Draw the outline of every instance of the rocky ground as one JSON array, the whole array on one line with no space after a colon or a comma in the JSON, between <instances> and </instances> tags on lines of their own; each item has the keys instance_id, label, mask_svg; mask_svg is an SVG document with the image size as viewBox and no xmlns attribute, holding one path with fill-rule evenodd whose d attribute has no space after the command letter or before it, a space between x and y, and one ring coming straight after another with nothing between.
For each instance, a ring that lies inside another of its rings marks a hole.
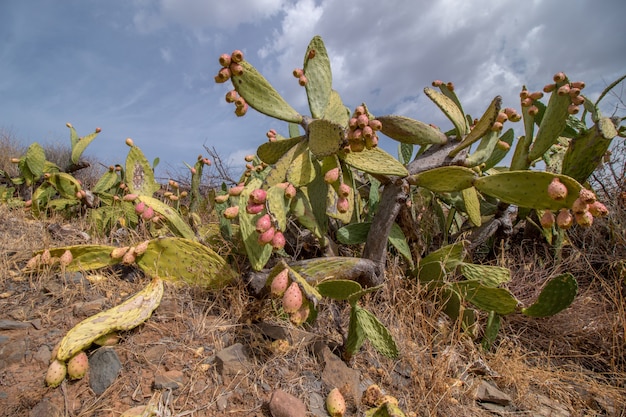
<instances>
[{"instance_id":1,"label":"rocky ground","mask_svg":"<svg viewBox=\"0 0 626 417\"><path fill-rule=\"evenodd\" d=\"M20 213L0 208L0 415L41 417L58 416L118 416L132 407L152 405L157 416L327 416L323 399L332 388L338 387L347 399L349 416L363 415L368 408L361 396L372 383L397 399L400 407L408 416L624 416L626 406L625 375L615 371L623 368L623 341L604 344L609 332L620 332L619 321L609 318L620 313L616 302L599 300L601 288L590 285L568 311L551 320L526 322L508 321L493 352L483 352L475 341L461 334L436 307L425 290L390 267L387 287L363 301L390 329L402 352L395 361L381 356L366 343L360 353L347 364L336 353L343 339L338 321L346 328L348 312L342 304L323 305L316 326L299 328L276 316L272 301L250 298L243 283L236 283L217 293L167 283L163 300L150 319L133 330L121 333L117 345L89 349L90 370L84 379L64 382L57 388L45 387L44 378L54 346L72 326L93 314L116 305L145 286L149 279L134 269L121 269L64 274L54 271L38 274L23 274L20 270L35 249L79 242L86 237L77 232L60 237L49 229L50 222L31 221ZM571 321L584 320L588 328L571 331L572 327L554 329ZM567 351L559 348L565 343L573 344Z\"/></svg>"}]
</instances>

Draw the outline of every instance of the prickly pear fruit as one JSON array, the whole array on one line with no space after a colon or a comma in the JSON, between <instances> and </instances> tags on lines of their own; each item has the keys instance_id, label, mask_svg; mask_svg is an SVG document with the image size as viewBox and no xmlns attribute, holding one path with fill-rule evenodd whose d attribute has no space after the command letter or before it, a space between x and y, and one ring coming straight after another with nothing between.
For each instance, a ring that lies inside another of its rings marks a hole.
<instances>
[{"instance_id":1,"label":"prickly pear fruit","mask_svg":"<svg viewBox=\"0 0 626 417\"><path fill-rule=\"evenodd\" d=\"M259 233L263 233L265 232L272 227L272 222L271 218L269 214L265 214L258 219L255 226L257 232Z\"/></svg>"},{"instance_id":2,"label":"prickly pear fruit","mask_svg":"<svg viewBox=\"0 0 626 417\"><path fill-rule=\"evenodd\" d=\"M607 215L608 214L608 210L606 206L602 203L598 201L594 201L593 203L589 205L589 212L595 217L602 217Z\"/></svg>"},{"instance_id":3,"label":"prickly pear fruit","mask_svg":"<svg viewBox=\"0 0 626 417\"><path fill-rule=\"evenodd\" d=\"M61 268L62 267L66 267L71 264L73 260L73 256L71 252L72 251L67 250L60 256L59 260Z\"/></svg>"},{"instance_id":4,"label":"prickly pear fruit","mask_svg":"<svg viewBox=\"0 0 626 417\"><path fill-rule=\"evenodd\" d=\"M595 202L596 201L596 197L594 193L590 190L585 188L581 188L579 195L579 197L584 203L591 204Z\"/></svg>"},{"instance_id":5,"label":"prickly pear fruit","mask_svg":"<svg viewBox=\"0 0 626 417\"><path fill-rule=\"evenodd\" d=\"M125 144L130 147L133 147L134 145L134 143L132 139L131 138L128 138L125 140Z\"/></svg>"},{"instance_id":6,"label":"prickly pear fruit","mask_svg":"<svg viewBox=\"0 0 626 417\"><path fill-rule=\"evenodd\" d=\"M283 233L279 231L276 231L270 243L272 247L276 250L280 250L280 249L284 248L286 241Z\"/></svg>"},{"instance_id":7,"label":"prickly pear fruit","mask_svg":"<svg viewBox=\"0 0 626 417\"><path fill-rule=\"evenodd\" d=\"M130 265L134 263L136 259L135 247L130 247L127 252L123 255L122 259L122 263L126 265Z\"/></svg>"},{"instance_id":8,"label":"prickly pear fruit","mask_svg":"<svg viewBox=\"0 0 626 417\"><path fill-rule=\"evenodd\" d=\"M153 208L148 206L148 207L144 208L146 209L141 213L141 217L145 220L149 220L154 217L155 213Z\"/></svg>"},{"instance_id":9,"label":"prickly pear fruit","mask_svg":"<svg viewBox=\"0 0 626 417\"><path fill-rule=\"evenodd\" d=\"M60 385L66 376L67 370L65 363L56 359L51 362L48 368L45 379L46 385L50 387L54 388Z\"/></svg>"},{"instance_id":10,"label":"prickly pear fruit","mask_svg":"<svg viewBox=\"0 0 626 417\"><path fill-rule=\"evenodd\" d=\"M231 55L227 54L221 54L219 58L219 62L222 67L227 67L230 65L231 61Z\"/></svg>"},{"instance_id":11,"label":"prickly pear fruit","mask_svg":"<svg viewBox=\"0 0 626 417\"><path fill-rule=\"evenodd\" d=\"M124 201L133 201L137 199L138 197L138 195L134 193L130 193L125 195L124 195L122 199Z\"/></svg>"},{"instance_id":12,"label":"prickly pear fruit","mask_svg":"<svg viewBox=\"0 0 626 417\"><path fill-rule=\"evenodd\" d=\"M228 194L221 194L223 195L219 195L215 196L215 200L214 198L215 203L220 204L225 202L228 200L229 196Z\"/></svg>"},{"instance_id":13,"label":"prickly pear fruit","mask_svg":"<svg viewBox=\"0 0 626 417\"><path fill-rule=\"evenodd\" d=\"M324 181L329 184L331 184L337 181L339 177L339 169L340 168L336 167L331 169L324 174Z\"/></svg>"},{"instance_id":14,"label":"prickly pear fruit","mask_svg":"<svg viewBox=\"0 0 626 417\"><path fill-rule=\"evenodd\" d=\"M572 211L576 214L581 214L587 211L588 211L589 205L585 203L580 197L576 199L572 205Z\"/></svg>"},{"instance_id":15,"label":"prickly pear fruit","mask_svg":"<svg viewBox=\"0 0 626 417\"><path fill-rule=\"evenodd\" d=\"M245 186L245 184L241 183L236 186L229 189L228 192L230 196L239 196L243 190Z\"/></svg>"},{"instance_id":16,"label":"prickly pear fruit","mask_svg":"<svg viewBox=\"0 0 626 417\"><path fill-rule=\"evenodd\" d=\"M378 385L372 384L367 388L363 394L361 401L365 406L371 407L375 407L380 405L382 401L381 401L384 396L383 392Z\"/></svg>"},{"instance_id":17,"label":"prickly pear fruit","mask_svg":"<svg viewBox=\"0 0 626 417\"><path fill-rule=\"evenodd\" d=\"M110 254L110 257L113 259L119 259L123 257L125 253L129 250L129 247L127 246L123 247L114 248Z\"/></svg>"},{"instance_id":18,"label":"prickly pear fruit","mask_svg":"<svg viewBox=\"0 0 626 417\"><path fill-rule=\"evenodd\" d=\"M344 198L349 196L351 192L351 187L345 183L341 183L338 189L338 193L341 197L345 197Z\"/></svg>"},{"instance_id":19,"label":"prickly pear fruit","mask_svg":"<svg viewBox=\"0 0 626 417\"><path fill-rule=\"evenodd\" d=\"M346 411L346 405L345 400L338 388L333 388L328 395L326 399L326 407L328 412L331 417L343 417Z\"/></svg>"},{"instance_id":20,"label":"prickly pear fruit","mask_svg":"<svg viewBox=\"0 0 626 417\"><path fill-rule=\"evenodd\" d=\"M349 201L347 198L343 197L339 197L337 201L337 211L341 213L346 213L349 209Z\"/></svg>"},{"instance_id":21,"label":"prickly pear fruit","mask_svg":"<svg viewBox=\"0 0 626 417\"><path fill-rule=\"evenodd\" d=\"M43 251L43 252L40 259L42 264L46 265L50 265L52 259L50 251L47 249Z\"/></svg>"},{"instance_id":22,"label":"prickly pear fruit","mask_svg":"<svg viewBox=\"0 0 626 417\"><path fill-rule=\"evenodd\" d=\"M556 221L559 228L567 230L568 229L573 225L573 217L570 212L569 209L561 209L557 217Z\"/></svg>"},{"instance_id":23,"label":"prickly pear fruit","mask_svg":"<svg viewBox=\"0 0 626 417\"><path fill-rule=\"evenodd\" d=\"M287 289L283 295L282 301L283 305L283 309L286 313L290 314L294 313L298 311L302 305L303 301L303 297L302 292L299 286L296 282L292 282Z\"/></svg>"},{"instance_id":24,"label":"prickly pear fruit","mask_svg":"<svg viewBox=\"0 0 626 417\"><path fill-rule=\"evenodd\" d=\"M25 267L27 269L34 269L38 267L41 263L41 254L37 254L28 261Z\"/></svg>"},{"instance_id":25,"label":"prickly pear fruit","mask_svg":"<svg viewBox=\"0 0 626 417\"><path fill-rule=\"evenodd\" d=\"M278 274L274 277L271 283L270 288L272 295L278 297L282 297L286 290L289 284L288 269L284 269Z\"/></svg>"},{"instance_id":26,"label":"prickly pear fruit","mask_svg":"<svg viewBox=\"0 0 626 417\"><path fill-rule=\"evenodd\" d=\"M296 196L296 190L293 184L289 183L285 189L285 197L289 198L290 199Z\"/></svg>"},{"instance_id":27,"label":"prickly pear fruit","mask_svg":"<svg viewBox=\"0 0 626 417\"><path fill-rule=\"evenodd\" d=\"M150 242L149 240L146 240L140 243L136 246L134 251L137 256L144 254L147 250L148 246Z\"/></svg>"},{"instance_id":28,"label":"prickly pear fruit","mask_svg":"<svg viewBox=\"0 0 626 417\"><path fill-rule=\"evenodd\" d=\"M73 380L80 379L84 377L88 369L89 364L87 355L83 350L70 359L67 364L67 369L68 377Z\"/></svg>"},{"instance_id":29,"label":"prickly pear fruit","mask_svg":"<svg viewBox=\"0 0 626 417\"><path fill-rule=\"evenodd\" d=\"M550 198L557 201L564 200L567 196L568 191L566 186L562 183L560 181L558 177L555 177L551 182L548 187L548 194Z\"/></svg>"},{"instance_id":30,"label":"prickly pear fruit","mask_svg":"<svg viewBox=\"0 0 626 417\"><path fill-rule=\"evenodd\" d=\"M554 225L555 221L555 217L553 213L549 210L546 210L540 220L540 223L542 227L546 228L550 228Z\"/></svg>"},{"instance_id":31,"label":"prickly pear fruit","mask_svg":"<svg viewBox=\"0 0 626 417\"><path fill-rule=\"evenodd\" d=\"M584 227L589 227L592 225L593 221L593 216L589 211L585 211L581 213L575 213L574 216L576 221L579 226Z\"/></svg>"},{"instance_id":32,"label":"prickly pear fruit","mask_svg":"<svg viewBox=\"0 0 626 417\"><path fill-rule=\"evenodd\" d=\"M257 214L261 212L265 209L265 205L263 204L255 204L251 202L247 202L249 203L246 206L246 212L249 214Z\"/></svg>"},{"instance_id":33,"label":"prickly pear fruit","mask_svg":"<svg viewBox=\"0 0 626 417\"><path fill-rule=\"evenodd\" d=\"M229 207L224 210L223 214L226 219L233 219L237 217L239 213L239 206L232 206L234 207Z\"/></svg>"},{"instance_id":34,"label":"prickly pear fruit","mask_svg":"<svg viewBox=\"0 0 626 417\"><path fill-rule=\"evenodd\" d=\"M276 232L275 227L271 227L262 233L258 235L258 242L263 245L267 244L271 242Z\"/></svg>"},{"instance_id":35,"label":"prickly pear fruit","mask_svg":"<svg viewBox=\"0 0 626 417\"><path fill-rule=\"evenodd\" d=\"M234 50L231 54L231 60L234 62L239 63L243 61L244 57L243 52L240 50Z\"/></svg>"},{"instance_id":36,"label":"prickly pear fruit","mask_svg":"<svg viewBox=\"0 0 626 417\"><path fill-rule=\"evenodd\" d=\"M256 189L251 192L250 197L250 201L251 201L256 204L261 204L265 203L267 197L267 193L265 190L261 189Z\"/></svg>"}]
</instances>

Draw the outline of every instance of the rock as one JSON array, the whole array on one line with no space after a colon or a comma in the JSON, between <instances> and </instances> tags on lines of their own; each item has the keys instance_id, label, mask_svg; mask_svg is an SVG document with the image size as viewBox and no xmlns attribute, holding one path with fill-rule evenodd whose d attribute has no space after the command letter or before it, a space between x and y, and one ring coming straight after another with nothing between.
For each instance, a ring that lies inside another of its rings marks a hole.
<instances>
[{"instance_id":1,"label":"rock","mask_svg":"<svg viewBox=\"0 0 626 417\"><path fill-rule=\"evenodd\" d=\"M489 383L483 380L481 380L477 389L475 393L475 397L476 401L483 403L490 403L499 405L503 406L507 406L511 404L511 397L507 394L501 391L496 387Z\"/></svg>"},{"instance_id":2,"label":"rock","mask_svg":"<svg viewBox=\"0 0 626 417\"><path fill-rule=\"evenodd\" d=\"M99 298L93 301L83 302L79 302L75 304L72 311L75 316L82 317L89 317L96 314L100 312L104 309L105 304L107 300L104 298Z\"/></svg>"},{"instance_id":3,"label":"rock","mask_svg":"<svg viewBox=\"0 0 626 417\"><path fill-rule=\"evenodd\" d=\"M53 403L47 398L44 398L31 409L27 417L44 417L59 416L64 415L63 411L57 406Z\"/></svg>"},{"instance_id":4,"label":"rock","mask_svg":"<svg viewBox=\"0 0 626 417\"><path fill-rule=\"evenodd\" d=\"M325 399L319 393L315 392L311 392L309 396L309 410L312 415L316 417L327 417L328 415L325 404Z\"/></svg>"},{"instance_id":5,"label":"rock","mask_svg":"<svg viewBox=\"0 0 626 417\"><path fill-rule=\"evenodd\" d=\"M165 389L170 389L175 390L183 387L184 383L184 376L182 372L178 370L172 370L155 374L153 385L154 389L160 390Z\"/></svg>"},{"instance_id":6,"label":"rock","mask_svg":"<svg viewBox=\"0 0 626 417\"><path fill-rule=\"evenodd\" d=\"M359 383L360 379L360 373L356 370L349 368L338 356L334 355L326 345L319 341L315 346L315 351L320 361L324 362L324 369L322 373L322 381L328 391L334 388L339 388L343 394L347 396L346 400L354 404L358 404L360 393Z\"/></svg>"},{"instance_id":7,"label":"rock","mask_svg":"<svg viewBox=\"0 0 626 417\"><path fill-rule=\"evenodd\" d=\"M216 358L217 368L223 378L226 376L233 376L239 373L245 373L250 364L248 357L241 343L236 343L216 353Z\"/></svg>"},{"instance_id":8,"label":"rock","mask_svg":"<svg viewBox=\"0 0 626 417\"><path fill-rule=\"evenodd\" d=\"M570 417L571 415L570 411L564 406L556 401L549 398L540 394L536 394L536 405L533 409L530 415L534 417L550 416L551 417Z\"/></svg>"},{"instance_id":9,"label":"rock","mask_svg":"<svg viewBox=\"0 0 626 417\"><path fill-rule=\"evenodd\" d=\"M116 379L122 367L119 357L113 348L103 347L96 350L89 359L89 383L92 390L98 395L102 394Z\"/></svg>"},{"instance_id":10,"label":"rock","mask_svg":"<svg viewBox=\"0 0 626 417\"><path fill-rule=\"evenodd\" d=\"M278 389L273 392L269 402L269 407L272 417L304 417L306 414L306 408L304 403L298 398L280 389Z\"/></svg>"},{"instance_id":11,"label":"rock","mask_svg":"<svg viewBox=\"0 0 626 417\"><path fill-rule=\"evenodd\" d=\"M0 330L14 330L28 328L32 327L31 323L27 322L12 320L6 319L2 319L4 320L0 320Z\"/></svg>"},{"instance_id":12,"label":"rock","mask_svg":"<svg viewBox=\"0 0 626 417\"><path fill-rule=\"evenodd\" d=\"M37 351L33 356L33 359L39 362L47 367L49 365L51 357L51 351L49 347L45 345L41 345Z\"/></svg>"},{"instance_id":13,"label":"rock","mask_svg":"<svg viewBox=\"0 0 626 417\"><path fill-rule=\"evenodd\" d=\"M25 357L26 349L26 344L25 340L21 339L19 340L14 340L8 343L3 344L0 348L0 370L10 364L19 362Z\"/></svg>"}]
</instances>

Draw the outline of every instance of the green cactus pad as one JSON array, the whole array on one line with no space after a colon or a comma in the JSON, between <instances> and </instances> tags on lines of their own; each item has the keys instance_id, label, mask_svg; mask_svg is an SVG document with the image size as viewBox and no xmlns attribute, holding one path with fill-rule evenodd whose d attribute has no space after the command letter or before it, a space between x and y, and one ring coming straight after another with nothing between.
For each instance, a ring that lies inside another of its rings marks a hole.
<instances>
[{"instance_id":1,"label":"green cactus pad","mask_svg":"<svg viewBox=\"0 0 626 417\"><path fill-rule=\"evenodd\" d=\"M502 288L495 288L487 286L475 281L462 281L450 284L463 298L478 308L485 311L494 311L499 314L505 315L515 312L519 301L507 290Z\"/></svg>"},{"instance_id":2,"label":"green cactus pad","mask_svg":"<svg viewBox=\"0 0 626 417\"><path fill-rule=\"evenodd\" d=\"M303 70L307 80L305 87L312 117L317 119L324 116L329 103L332 86L332 75L329 58L323 41L320 36L316 36L310 41L305 54Z\"/></svg>"},{"instance_id":3,"label":"green cactus pad","mask_svg":"<svg viewBox=\"0 0 626 417\"><path fill-rule=\"evenodd\" d=\"M216 289L222 288L236 278L237 274L223 258L208 247L191 240L180 238L158 238L150 241L145 253L137 257L136 261L138 266L150 276L158 276L169 281L181 281L191 285L199 286L203 288Z\"/></svg>"},{"instance_id":4,"label":"green cactus pad","mask_svg":"<svg viewBox=\"0 0 626 417\"><path fill-rule=\"evenodd\" d=\"M76 141L76 143L72 142L71 158L71 162L75 164L79 162L80 158L87 147L98 135L99 132L94 132Z\"/></svg>"},{"instance_id":5,"label":"green cactus pad","mask_svg":"<svg viewBox=\"0 0 626 417\"><path fill-rule=\"evenodd\" d=\"M267 203L269 210L273 216L277 223L279 230L284 231L286 230L287 220L286 221L288 206L285 197L285 192L283 188L276 186L272 186L267 191Z\"/></svg>"},{"instance_id":6,"label":"green cactus pad","mask_svg":"<svg viewBox=\"0 0 626 417\"><path fill-rule=\"evenodd\" d=\"M358 321L357 310L361 308L355 304L356 305L352 305L348 330L348 334L346 339L344 348L345 350L344 356L348 359L353 355L358 352L367 337L364 330L360 324L359 319Z\"/></svg>"},{"instance_id":7,"label":"green cactus pad","mask_svg":"<svg viewBox=\"0 0 626 417\"><path fill-rule=\"evenodd\" d=\"M494 167L502 161L509 151L511 149L505 150L498 147L496 141L496 145L488 159L484 162L484 166L481 167L483 172L488 170ZM515 138L514 131L511 127L504 134L500 136L499 140L506 143L511 147Z\"/></svg>"},{"instance_id":8,"label":"green cactus pad","mask_svg":"<svg viewBox=\"0 0 626 417\"><path fill-rule=\"evenodd\" d=\"M356 320L366 337L371 343L374 348L380 353L388 357L393 358L397 357L399 353L398 349L388 329L369 311L354 304L353 309L355 310Z\"/></svg>"},{"instance_id":9,"label":"green cactus pad","mask_svg":"<svg viewBox=\"0 0 626 417\"><path fill-rule=\"evenodd\" d=\"M527 308L522 308L522 313L527 316L534 317L548 317L556 314L570 306L576 296L578 289L578 285L576 280L571 273L564 273L549 280L538 297L537 301Z\"/></svg>"},{"instance_id":10,"label":"green cactus pad","mask_svg":"<svg viewBox=\"0 0 626 417\"><path fill-rule=\"evenodd\" d=\"M118 184L119 180L119 176L113 171L106 171L100 178L92 190L93 193L98 194L104 193L108 191L116 185Z\"/></svg>"},{"instance_id":11,"label":"green cactus pad","mask_svg":"<svg viewBox=\"0 0 626 417\"><path fill-rule=\"evenodd\" d=\"M399 254L403 256L409 265L410 269L414 268L413 260L412 255L410 248L403 231L397 223L393 223L389 235L388 240L391 245L397 250Z\"/></svg>"},{"instance_id":12,"label":"green cactus pad","mask_svg":"<svg viewBox=\"0 0 626 417\"><path fill-rule=\"evenodd\" d=\"M305 192L301 189L299 189L295 197L291 200L290 207L290 211L296 218L299 223L310 231L320 240L323 236L322 229L318 224L309 200Z\"/></svg>"},{"instance_id":13,"label":"green cactus pad","mask_svg":"<svg viewBox=\"0 0 626 417\"><path fill-rule=\"evenodd\" d=\"M315 179L315 174L316 170L308 148L304 142L296 146L296 147L293 159L287 170L286 179L296 187L300 187L308 184Z\"/></svg>"},{"instance_id":14,"label":"green cactus pad","mask_svg":"<svg viewBox=\"0 0 626 417\"><path fill-rule=\"evenodd\" d=\"M340 243L348 245L365 243L367 239L367 236L371 227L371 222L363 222L359 223L354 223L348 224L344 226L337 230L336 235L337 239Z\"/></svg>"},{"instance_id":15,"label":"green cactus pad","mask_svg":"<svg viewBox=\"0 0 626 417\"><path fill-rule=\"evenodd\" d=\"M277 140L273 142L267 142L258 147L257 152L257 156L264 162L271 165L277 163L287 152L304 139L304 135L284 140Z\"/></svg>"},{"instance_id":16,"label":"green cactus pad","mask_svg":"<svg viewBox=\"0 0 626 417\"><path fill-rule=\"evenodd\" d=\"M382 133L391 138L402 143L419 145L444 144L447 142L447 138L443 132L436 128L430 125L417 120L402 116L392 115L380 116L376 118L382 123Z\"/></svg>"},{"instance_id":17,"label":"green cactus pad","mask_svg":"<svg viewBox=\"0 0 626 417\"><path fill-rule=\"evenodd\" d=\"M48 181L58 192L61 197L66 198L72 199L76 199L76 192L82 188L78 180L71 175L66 173L56 173L50 174Z\"/></svg>"},{"instance_id":18,"label":"green cactus pad","mask_svg":"<svg viewBox=\"0 0 626 417\"><path fill-rule=\"evenodd\" d=\"M424 262L420 261L417 271L417 278L421 283L434 284L434 286L439 286L442 284L442 280L446 275L446 271L442 262L436 261Z\"/></svg>"},{"instance_id":19,"label":"green cactus pad","mask_svg":"<svg viewBox=\"0 0 626 417\"><path fill-rule=\"evenodd\" d=\"M482 164L489 159L492 154L496 148L497 144L499 140L499 133L494 131L490 131L483 137L478 146L463 162L463 165L467 167L474 167L478 166Z\"/></svg>"},{"instance_id":20,"label":"green cactus pad","mask_svg":"<svg viewBox=\"0 0 626 417\"><path fill-rule=\"evenodd\" d=\"M459 137L465 136L468 132L467 122L466 121L463 112L454 101L442 93L428 87L424 89L425 94L437 105L453 124Z\"/></svg>"},{"instance_id":21,"label":"green cactus pad","mask_svg":"<svg viewBox=\"0 0 626 417\"><path fill-rule=\"evenodd\" d=\"M337 124L341 126L347 126L350 116L350 109L347 108L342 101L340 95L334 90L332 90L330 96L329 102L324 112L324 119L332 122Z\"/></svg>"},{"instance_id":22,"label":"green cactus pad","mask_svg":"<svg viewBox=\"0 0 626 417\"><path fill-rule=\"evenodd\" d=\"M132 146L130 149L126 159L125 176L124 180L128 188L129 192L146 196L152 196L154 192L160 189L160 185L155 180L154 173L150 164L138 146Z\"/></svg>"},{"instance_id":23,"label":"green cactus pad","mask_svg":"<svg viewBox=\"0 0 626 417\"><path fill-rule=\"evenodd\" d=\"M459 191L467 188L472 187L473 182L477 177L476 172L468 168L457 166L448 166L446 167L440 167L428 170L412 176L409 178L409 182L413 185L426 188L436 193Z\"/></svg>"},{"instance_id":24,"label":"green cactus pad","mask_svg":"<svg viewBox=\"0 0 626 417\"><path fill-rule=\"evenodd\" d=\"M466 241L460 241L453 244L447 245L437 250L430 253L420 261L420 265L432 262L442 262L446 270L450 271L456 268L462 262L465 255L465 247Z\"/></svg>"},{"instance_id":25,"label":"green cactus pad","mask_svg":"<svg viewBox=\"0 0 626 417\"><path fill-rule=\"evenodd\" d=\"M531 171L519 171L501 172L493 175L481 177L475 180L474 185L480 192L497 198L504 202L522 207L549 210L556 210L571 206L578 196L582 186L573 179L567 176L545 172ZM558 201L551 199L547 192L549 184L556 176L568 188L568 195L564 200Z\"/></svg>"},{"instance_id":26,"label":"green cactus pad","mask_svg":"<svg viewBox=\"0 0 626 417\"><path fill-rule=\"evenodd\" d=\"M67 361L76 354L90 346L95 340L114 331L123 331L135 328L149 318L154 310L159 306L163 293L163 281L156 276L145 288L118 306L99 313L84 320L71 329L60 342L57 358L61 361Z\"/></svg>"},{"instance_id":27,"label":"green cactus pad","mask_svg":"<svg viewBox=\"0 0 626 417\"><path fill-rule=\"evenodd\" d=\"M243 68L243 75L232 75L232 82L236 91L244 98L248 105L261 113L280 120L301 124L302 117L296 110L291 107L273 87L251 64L243 60L240 64Z\"/></svg>"},{"instance_id":28,"label":"green cactus pad","mask_svg":"<svg viewBox=\"0 0 626 417\"><path fill-rule=\"evenodd\" d=\"M308 143L311 153L320 160L324 157L335 154L343 145L345 132L342 126L324 119L318 119L310 122L308 126Z\"/></svg>"},{"instance_id":29,"label":"green cactus pad","mask_svg":"<svg viewBox=\"0 0 626 417\"><path fill-rule=\"evenodd\" d=\"M364 261L363 259L354 257L327 257L323 258L308 259L304 265L294 265L292 268L306 278L312 285L316 285L320 282L331 279L338 280L348 279L353 276L355 270L363 269L361 265Z\"/></svg>"},{"instance_id":30,"label":"green cactus pad","mask_svg":"<svg viewBox=\"0 0 626 417\"><path fill-rule=\"evenodd\" d=\"M315 175L312 182L311 182L305 187L300 188L306 195L310 203L316 222L324 232L328 229L327 202L328 191L329 185L324 180L321 174L321 167L318 161L316 159L314 165L315 171Z\"/></svg>"},{"instance_id":31,"label":"green cactus pad","mask_svg":"<svg viewBox=\"0 0 626 417\"><path fill-rule=\"evenodd\" d=\"M371 174L390 175L403 177L409 174L407 169L395 158L380 148L377 147L369 150L366 149L361 152L353 152L345 153L341 151L338 153L339 157L349 165L357 169Z\"/></svg>"},{"instance_id":32,"label":"green cactus pad","mask_svg":"<svg viewBox=\"0 0 626 417\"><path fill-rule=\"evenodd\" d=\"M250 193L255 189L260 188L261 184L261 179L253 179L248 183L239 197L239 217L240 231L251 266L254 270L259 271L264 268L272 253L272 245L260 245L258 241L258 233L256 230L256 221L263 215L260 213L255 215L247 213L245 209L248 202Z\"/></svg>"},{"instance_id":33,"label":"green cactus pad","mask_svg":"<svg viewBox=\"0 0 626 417\"><path fill-rule=\"evenodd\" d=\"M176 235L187 239L194 240L195 238L195 233L191 228L178 213L175 209L155 198L145 195L139 195L138 199L143 202L148 206L153 208L153 210L165 218L168 228Z\"/></svg>"},{"instance_id":34,"label":"green cactus pad","mask_svg":"<svg viewBox=\"0 0 626 417\"><path fill-rule=\"evenodd\" d=\"M509 282L511 278L511 274L509 268L487 265L480 265L469 263L461 263L461 272L466 279L472 281L476 281L486 286L497 288L501 284Z\"/></svg>"},{"instance_id":35,"label":"green cactus pad","mask_svg":"<svg viewBox=\"0 0 626 417\"><path fill-rule=\"evenodd\" d=\"M305 143L300 142L286 151L275 164L269 172L265 178L264 183L265 186L270 187L277 184L285 181L289 168L290 168L295 157L298 152L302 152L302 146L306 147Z\"/></svg>"},{"instance_id":36,"label":"green cactus pad","mask_svg":"<svg viewBox=\"0 0 626 417\"><path fill-rule=\"evenodd\" d=\"M571 97L567 94L560 96L554 91L551 96L540 124L539 129L529 153L528 158L531 162L539 158L555 143L565 128L569 116L568 107L571 103ZM568 81L565 82L557 85L559 87Z\"/></svg>"},{"instance_id":37,"label":"green cactus pad","mask_svg":"<svg viewBox=\"0 0 626 417\"><path fill-rule=\"evenodd\" d=\"M452 158L461 151L474 143L490 132L493 124L495 122L501 107L502 100L502 96L496 96L492 101L479 121L459 145L455 147L453 151L450 152L448 156Z\"/></svg>"},{"instance_id":38,"label":"green cactus pad","mask_svg":"<svg viewBox=\"0 0 626 417\"><path fill-rule=\"evenodd\" d=\"M112 259L110 256L111 251L115 248L114 246L100 245L74 245L72 246L68 246L50 249L50 253L52 257L60 257L67 249L71 252L74 260L66 267L66 271L81 271L98 269L113 265L121 261L118 259ZM44 251L42 250L35 253L40 254Z\"/></svg>"},{"instance_id":39,"label":"green cactus pad","mask_svg":"<svg viewBox=\"0 0 626 417\"><path fill-rule=\"evenodd\" d=\"M296 269L292 268L283 261L281 263L283 267L289 269L289 276L292 281L296 282L309 302L311 302L316 309L317 306L322 297L317 288L312 285L308 282L306 278L299 274Z\"/></svg>"},{"instance_id":40,"label":"green cactus pad","mask_svg":"<svg viewBox=\"0 0 626 417\"><path fill-rule=\"evenodd\" d=\"M470 220L475 226L479 226L482 224L480 208L480 203L477 192L475 187L469 187L461 191L465 208L465 211L468 216Z\"/></svg>"},{"instance_id":41,"label":"green cactus pad","mask_svg":"<svg viewBox=\"0 0 626 417\"><path fill-rule=\"evenodd\" d=\"M564 156L562 173L571 177L582 183L586 181L593 172L600 164L613 139L619 134L610 118L601 118L583 135L573 139Z\"/></svg>"},{"instance_id":42,"label":"green cactus pad","mask_svg":"<svg viewBox=\"0 0 626 417\"><path fill-rule=\"evenodd\" d=\"M484 336L481 345L484 350L489 350L495 341L498 333L501 326L501 316L492 310L489 314L485 327Z\"/></svg>"},{"instance_id":43,"label":"green cactus pad","mask_svg":"<svg viewBox=\"0 0 626 417\"><path fill-rule=\"evenodd\" d=\"M44 167L46 162L45 151L39 144L35 142L28 147L26 152L20 159L18 166L20 172L24 178L26 185L30 185L44 174Z\"/></svg>"},{"instance_id":44,"label":"green cactus pad","mask_svg":"<svg viewBox=\"0 0 626 417\"><path fill-rule=\"evenodd\" d=\"M359 283L351 280L327 280L319 283L316 287L319 292L322 296L338 300L348 300L354 294L361 291L363 289Z\"/></svg>"}]
</instances>

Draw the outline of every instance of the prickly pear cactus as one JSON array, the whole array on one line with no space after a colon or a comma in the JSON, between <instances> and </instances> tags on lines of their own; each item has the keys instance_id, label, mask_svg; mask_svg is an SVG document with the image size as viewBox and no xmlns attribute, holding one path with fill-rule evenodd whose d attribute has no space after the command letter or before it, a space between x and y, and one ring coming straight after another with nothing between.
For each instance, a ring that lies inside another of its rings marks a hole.
<instances>
[{"instance_id":1,"label":"prickly pear cactus","mask_svg":"<svg viewBox=\"0 0 626 417\"><path fill-rule=\"evenodd\" d=\"M532 317L545 317L554 315L571 305L577 293L578 287L577 282L571 274L566 273L557 276L550 279L541 292L536 302L530 306L522 309L522 314Z\"/></svg>"}]
</instances>

